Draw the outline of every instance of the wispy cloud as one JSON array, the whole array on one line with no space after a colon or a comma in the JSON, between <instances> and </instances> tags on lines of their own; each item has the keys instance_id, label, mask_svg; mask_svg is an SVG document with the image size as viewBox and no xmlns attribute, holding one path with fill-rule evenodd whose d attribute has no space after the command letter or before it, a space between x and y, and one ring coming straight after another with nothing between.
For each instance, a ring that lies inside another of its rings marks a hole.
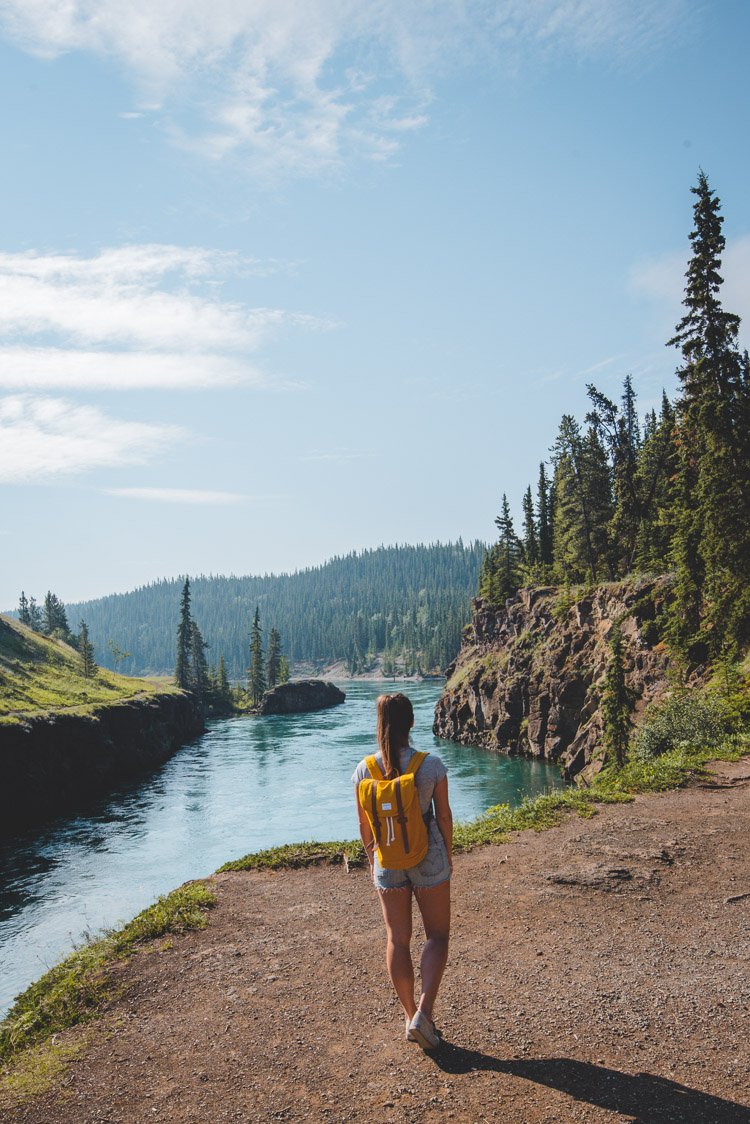
<instances>
[{"instance_id":1,"label":"wispy cloud","mask_svg":"<svg viewBox=\"0 0 750 1124\"><path fill-rule=\"evenodd\" d=\"M264 386L267 380L263 374L249 365L230 357L204 354L88 351L70 349L23 347L0 348L0 386L9 389L23 388L28 390L51 389L130 390L160 388L172 390L213 387L244 382Z\"/></svg>"},{"instance_id":2,"label":"wispy cloud","mask_svg":"<svg viewBox=\"0 0 750 1124\"><path fill-rule=\"evenodd\" d=\"M221 300L216 294L217 285L231 271L269 268L267 264L242 261L235 255L167 245L137 245L105 250L93 257L29 253L0 255L0 342L0 387L24 389L74 387L125 389L152 387L171 388L219 385L240 382L264 383L264 375L246 359L271 333L288 326L320 327L325 325L311 317L268 308L249 308L238 302Z\"/></svg>"},{"instance_id":3,"label":"wispy cloud","mask_svg":"<svg viewBox=\"0 0 750 1124\"><path fill-rule=\"evenodd\" d=\"M106 494L128 499L132 499L160 503L190 505L225 506L239 504L247 501L248 497L241 494L219 491L143 487L104 489Z\"/></svg>"},{"instance_id":4,"label":"wispy cloud","mask_svg":"<svg viewBox=\"0 0 750 1124\"><path fill-rule=\"evenodd\" d=\"M0 481L8 483L32 483L54 478L61 474L76 473L95 468L143 463L185 435L178 427L153 425L119 420L94 407L75 405L61 399L23 395L0 398Z\"/></svg>"},{"instance_id":5,"label":"wispy cloud","mask_svg":"<svg viewBox=\"0 0 750 1124\"><path fill-rule=\"evenodd\" d=\"M159 119L175 140L217 160L239 150L250 155L255 169L288 170L303 174L334 166L353 151L382 161L398 149L398 137L426 124L432 84L446 69L467 64L479 54L503 67L514 66L529 53L569 51L581 56L638 57L682 28L692 0L521 0L448 0L437 4L432 0L304 0L227 0L211 5L188 0L70 0L3 0L0 13L7 35L28 51L50 58L75 49L119 60L135 81L143 113L159 106Z\"/></svg>"}]
</instances>

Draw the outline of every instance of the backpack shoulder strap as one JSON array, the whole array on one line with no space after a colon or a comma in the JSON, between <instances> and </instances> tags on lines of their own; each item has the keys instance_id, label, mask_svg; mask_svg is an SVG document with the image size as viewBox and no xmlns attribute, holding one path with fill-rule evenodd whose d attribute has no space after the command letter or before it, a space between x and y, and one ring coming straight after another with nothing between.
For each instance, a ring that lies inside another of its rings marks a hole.
<instances>
[{"instance_id":1,"label":"backpack shoulder strap","mask_svg":"<svg viewBox=\"0 0 750 1124\"><path fill-rule=\"evenodd\" d=\"M375 755L372 755L365 758L365 762L372 778L377 781L385 780L383 774L377 763Z\"/></svg>"},{"instance_id":2,"label":"backpack shoulder strap","mask_svg":"<svg viewBox=\"0 0 750 1124\"><path fill-rule=\"evenodd\" d=\"M409 773L415 774L425 759L428 755L428 752L424 751L416 751L413 755L405 771Z\"/></svg>"}]
</instances>

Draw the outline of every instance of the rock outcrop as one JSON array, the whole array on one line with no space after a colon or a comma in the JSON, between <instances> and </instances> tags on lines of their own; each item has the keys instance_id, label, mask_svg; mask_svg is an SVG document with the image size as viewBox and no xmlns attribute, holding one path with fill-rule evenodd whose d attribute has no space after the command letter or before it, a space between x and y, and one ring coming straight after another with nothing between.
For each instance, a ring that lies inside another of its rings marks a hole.
<instances>
[{"instance_id":1,"label":"rock outcrop","mask_svg":"<svg viewBox=\"0 0 750 1124\"><path fill-rule=\"evenodd\" d=\"M6 835L56 815L74 810L91 797L104 794L117 783L143 775L162 764L183 744L202 733L205 727L202 709L194 696L177 690L137 697L103 706L88 716L60 713L43 717L28 718L0 727L0 835Z\"/></svg>"},{"instance_id":2,"label":"rock outcrop","mask_svg":"<svg viewBox=\"0 0 750 1124\"><path fill-rule=\"evenodd\" d=\"M475 600L473 622L465 628L459 656L447 670L447 685L436 706L434 734L462 743L560 762L565 776L585 782L601 765L603 724L600 709L601 693L610 655L608 640L615 620L620 622L627 655L626 682L635 694L637 712L666 688L669 657L659 640L660 618L669 594L669 577L607 584L578 594L550 587L522 590L501 609L493 609L481 600Z\"/></svg>"},{"instance_id":3,"label":"rock outcrop","mask_svg":"<svg viewBox=\"0 0 750 1124\"><path fill-rule=\"evenodd\" d=\"M298 713L328 708L345 702L345 693L331 682L318 679L304 679L281 684L264 693L259 709L260 715L277 715Z\"/></svg>"}]
</instances>

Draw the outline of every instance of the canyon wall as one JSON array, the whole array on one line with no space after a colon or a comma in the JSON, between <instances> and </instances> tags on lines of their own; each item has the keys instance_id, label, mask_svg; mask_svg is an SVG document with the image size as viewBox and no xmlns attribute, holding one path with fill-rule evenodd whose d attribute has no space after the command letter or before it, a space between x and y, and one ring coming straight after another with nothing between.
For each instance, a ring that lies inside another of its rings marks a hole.
<instances>
[{"instance_id":1,"label":"canyon wall","mask_svg":"<svg viewBox=\"0 0 750 1124\"><path fill-rule=\"evenodd\" d=\"M474 600L474 620L465 628L459 655L447 671L447 684L435 710L434 734L462 743L559 762L566 777L584 783L603 764L601 698L604 679L610 658L609 639L614 621L620 622L626 650L626 681L636 697L636 714L668 686L669 656L659 639L662 614L669 594L669 577L618 582L575 592L553 588L523 589L502 608L492 608L480 599Z\"/></svg>"},{"instance_id":2,"label":"canyon wall","mask_svg":"<svg viewBox=\"0 0 750 1124\"><path fill-rule=\"evenodd\" d=\"M141 696L102 706L95 713L85 716L61 713L0 725L0 835L6 835L59 814L75 810L89 797L104 794L119 782L141 776L160 765L182 745L204 731L203 713L196 699L187 693L171 691Z\"/></svg>"}]
</instances>

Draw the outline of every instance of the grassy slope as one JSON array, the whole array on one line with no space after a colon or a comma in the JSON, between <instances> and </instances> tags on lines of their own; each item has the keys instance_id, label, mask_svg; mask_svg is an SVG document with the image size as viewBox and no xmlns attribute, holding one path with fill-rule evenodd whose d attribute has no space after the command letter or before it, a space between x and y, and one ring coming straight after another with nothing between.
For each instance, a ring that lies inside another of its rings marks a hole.
<instances>
[{"instance_id":1,"label":"grassy slope","mask_svg":"<svg viewBox=\"0 0 750 1124\"><path fill-rule=\"evenodd\" d=\"M77 652L61 641L48 638L34 632L10 618L0 615L0 725L55 712L86 714L101 706L143 694L159 693L174 689L165 684L122 676L106 670L100 670L87 680L83 675L81 659Z\"/></svg>"}]
</instances>

